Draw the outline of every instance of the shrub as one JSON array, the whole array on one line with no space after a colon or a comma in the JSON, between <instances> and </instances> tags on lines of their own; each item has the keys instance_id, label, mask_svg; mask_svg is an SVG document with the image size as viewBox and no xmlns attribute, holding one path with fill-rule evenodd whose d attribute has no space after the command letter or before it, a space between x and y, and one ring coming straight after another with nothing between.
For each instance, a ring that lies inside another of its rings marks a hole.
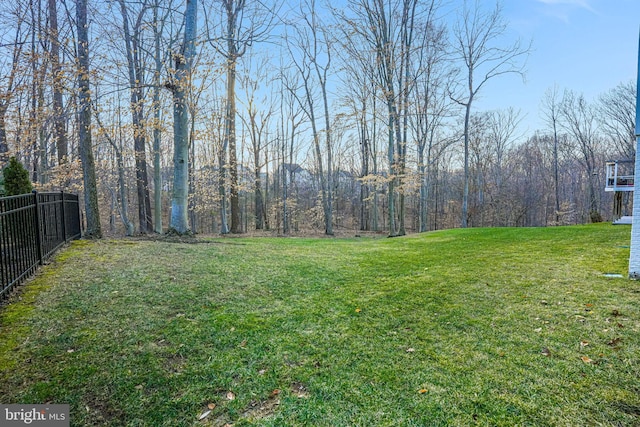
<instances>
[{"instance_id":1,"label":"shrub","mask_svg":"<svg viewBox=\"0 0 640 427\"><path fill-rule=\"evenodd\" d=\"M25 168L15 157L11 157L8 166L3 170L4 186L4 196L9 196L29 193L34 189L29 178L29 173Z\"/></svg>"}]
</instances>

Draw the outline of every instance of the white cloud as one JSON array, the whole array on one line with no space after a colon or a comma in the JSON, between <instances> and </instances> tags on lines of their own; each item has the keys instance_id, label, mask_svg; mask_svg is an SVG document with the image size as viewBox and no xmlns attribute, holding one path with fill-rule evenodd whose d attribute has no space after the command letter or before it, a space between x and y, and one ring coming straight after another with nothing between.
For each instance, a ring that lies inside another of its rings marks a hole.
<instances>
[{"instance_id":1,"label":"white cloud","mask_svg":"<svg viewBox=\"0 0 640 427\"><path fill-rule=\"evenodd\" d=\"M583 8L593 12L594 10L589 3L590 0L537 0L538 2L550 5L557 5L574 6Z\"/></svg>"}]
</instances>

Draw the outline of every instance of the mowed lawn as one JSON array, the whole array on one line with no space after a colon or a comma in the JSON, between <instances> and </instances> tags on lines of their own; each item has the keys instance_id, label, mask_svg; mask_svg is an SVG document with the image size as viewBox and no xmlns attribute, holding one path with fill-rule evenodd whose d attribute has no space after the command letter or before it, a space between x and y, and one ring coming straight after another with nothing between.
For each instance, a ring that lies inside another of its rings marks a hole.
<instances>
[{"instance_id":1,"label":"mowed lawn","mask_svg":"<svg viewBox=\"0 0 640 427\"><path fill-rule=\"evenodd\" d=\"M630 227L602 224L589 226L450 230L398 238L309 239L305 238L253 238L199 239L197 244L139 240L78 241L65 250L26 287L20 298L0 310L0 403L70 403L72 425L155 426L417 426L528 425L551 426L640 425L640 282L627 280ZM605 278L604 273L622 274L623 278Z\"/></svg>"}]
</instances>

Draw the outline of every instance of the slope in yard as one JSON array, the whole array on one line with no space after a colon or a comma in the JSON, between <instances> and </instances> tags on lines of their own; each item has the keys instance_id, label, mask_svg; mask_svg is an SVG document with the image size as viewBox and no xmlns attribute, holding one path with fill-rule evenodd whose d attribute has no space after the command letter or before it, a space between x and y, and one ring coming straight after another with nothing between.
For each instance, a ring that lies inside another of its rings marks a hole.
<instances>
[{"instance_id":1,"label":"slope in yard","mask_svg":"<svg viewBox=\"0 0 640 427\"><path fill-rule=\"evenodd\" d=\"M474 229L445 231L392 239L216 239L197 244L126 240L76 243L28 285L22 297L0 311L0 403L70 403L73 425L125 425L182 426L203 425L322 426L525 425L640 425L640 315L638 307L640 285L625 278L607 278L604 273L626 274L630 229L603 225L535 229Z\"/></svg>"}]
</instances>

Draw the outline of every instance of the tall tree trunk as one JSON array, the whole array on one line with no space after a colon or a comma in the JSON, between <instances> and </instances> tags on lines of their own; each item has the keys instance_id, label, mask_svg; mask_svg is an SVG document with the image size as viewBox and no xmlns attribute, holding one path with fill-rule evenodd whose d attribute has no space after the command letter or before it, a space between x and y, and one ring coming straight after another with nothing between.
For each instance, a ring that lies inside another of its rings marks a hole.
<instances>
[{"instance_id":1,"label":"tall tree trunk","mask_svg":"<svg viewBox=\"0 0 640 427\"><path fill-rule=\"evenodd\" d=\"M189 139L189 163L188 170L189 178L188 189L189 187L188 196L188 202L189 220L190 228L193 233L198 233L197 228L196 201L195 194L196 190L195 175L196 168L195 161L195 120L192 119L190 124ZM195 107L191 111L191 116L195 117Z\"/></svg>"},{"instance_id":2,"label":"tall tree trunk","mask_svg":"<svg viewBox=\"0 0 640 427\"><path fill-rule=\"evenodd\" d=\"M229 197L230 201L231 221L230 233L242 233L239 200L238 166L237 159L236 134L235 124L236 116L235 83L236 79L236 60L233 54L233 60L229 59L227 65L227 100L225 132L229 155L229 176L230 192Z\"/></svg>"},{"instance_id":3,"label":"tall tree trunk","mask_svg":"<svg viewBox=\"0 0 640 427\"><path fill-rule=\"evenodd\" d=\"M236 35L236 28L238 13L242 13L243 1L236 6L234 1L229 0L225 2L227 22L226 33L227 47L226 58L227 62L226 66L227 78L227 92L225 126L225 138L229 153L230 202L231 214L231 233L240 233L241 229L238 180L238 172L235 123L236 117L236 96L235 92L236 74L236 69L238 54Z\"/></svg>"},{"instance_id":4,"label":"tall tree trunk","mask_svg":"<svg viewBox=\"0 0 640 427\"><path fill-rule=\"evenodd\" d=\"M63 80L64 76L61 68L59 48L60 45L58 27L56 0L48 0L49 23L50 55L52 79L53 103L53 127L54 137L57 153L58 164L61 165L67 162L68 150L68 146L64 113L63 94L64 84Z\"/></svg>"},{"instance_id":5,"label":"tall tree trunk","mask_svg":"<svg viewBox=\"0 0 640 427\"><path fill-rule=\"evenodd\" d=\"M21 39L21 30L23 21L22 17L18 17L17 28L16 26L12 55L11 70L8 76L5 76L6 80L6 88L4 92L0 94L0 167L4 167L9 159L8 154L9 150L6 131L6 117L11 100L14 93L14 85L20 66L20 58L24 44ZM18 123L18 129L20 129L20 123Z\"/></svg>"},{"instance_id":6,"label":"tall tree trunk","mask_svg":"<svg viewBox=\"0 0 640 427\"><path fill-rule=\"evenodd\" d=\"M560 203L559 180L559 172L558 143L557 128L555 120L553 122L553 150L554 184L555 206L555 221L556 225L559 225L560 217Z\"/></svg>"},{"instance_id":7,"label":"tall tree trunk","mask_svg":"<svg viewBox=\"0 0 640 427\"><path fill-rule=\"evenodd\" d=\"M428 231L428 225L427 221L428 215L428 171L427 166L425 163L424 148L424 144L420 142L420 146L418 150L418 174L420 182L419 211L419 231L424 232Z\"/></svg>"},{"instance_id":8,"label":"tall tree trunk","mask_svg":"<svg viewBox=\"0 0 640 427\"><path fill-rule=\"evenodd\" d=\"M387 197L388 201L388 222L389 236L393 237L398 235L397 230L395 198L395 189L397 182L397 162L395 149L394 136L395 122L394 124L395 115L393 111L393 101L387 100L388 114L388 141L387 154L389 166L389 174L388 193Z\"/></svg>"},{"instance_id":9,"label":"tall tree trunk","mask_svg":"<svg viewBox=\"0 0 640 427\"><path fill-rule=\"evenodd\" d=\"M326 86L327 80L326 75L329 64L328 62L324 72L323 78L320 78L323 101L325 120L325 143L327 155L326 197L324 206L325 226L325 235L333 235L333 195L334 191L333 174L333 154L331 136L331 132L330 117ZM329 51L330 52L328 45L327 47L327 55L330 59ZM318 66L316 61L316 70ZM319 70L317 75L320 75Z\"/></svg>"},{"instance_id":10,"label":"tall tree trunk","mask_svg":"<svg viewBox=\"0 0 640 427\"><path fill-rule=\"evenodd\" d=\"M218 166L219 172L218 185L218 189L220 200L220 234L228 234L229 232L227 209L228 202L226 188L226 161L227 147L226 140L224 140L220 145L220 150L218 154Z\"/></svg>"},{"instance_id":11,"label":"tall tree trunk","mask_svg":"<svg viewBox=\"0 0 640 427\"><path fill-rule=\"evenodd\" d=\"M163 68L161 57L160 41L161 33L159 29L160 22L158 16L159 0L155 0L153 15L154 17L154 48L155 64L154 77L153 100L153 114L154 118L153 131L153 171L154 193L154 232L162 234L163 230L162 211L162 185L161 162L160 154L161 148L161 129L160 122L161 118L160 97L160 76Z\"/></svg>"},{"instance_id":12,"label":"tall tree trunk","mask_svg":"<svg viewBox=\"0 0 640 427\"><path fill-rule=\"evenodd\" d=\"M136 179L136 184L138 200L139 232L144 233L150 232L152 228L151 209L149 192L146 155L146 131L144 123L144 104L142 87L143 81L142 68L138 43L141 15L139 16L131 34L127 9L124 0L120 0L126 51L130 92L130 105L132 117Z\"/></svg>"},{"instance_id":13,"label":"tall tree trunk","mask_svg":"<svg viewBox=\"0 0 640 427\"><path fill-rule=\"evenodd\" d=\"M366 119L366 101L363 99L362 106L362 115L360 119L360 133L361 165L361 178L362 180L360 186L360 231L366 231L370 230L369 217L369 211L368 207L369 203L369 184L364 180L369 174L369 162L370 152Z\"/></svg>"},{"instance_id":14,"label":"tall tree trunk","mask_svg":"<svg viewBox=\"0 0 640 427\"><path fill-rule=\"evenodd\" d=\"M174 156L173 160L174 166L173 189L170 228L181 235L189 232L188 215L188 184L189 134L187 96L188 88L191 83L191 75L193 60L195 56L195 45L197 26L197 0L187 0L186 5L184 39L180 54L175 56L175 82L172 86L174 113Z\"/></svg>"},{"instance_id":15,"label":"tall tree trunk","mask_svg":"<svg viewBox=\"0 0 640 427\"><path fill-rule=\"evenodd\" d=\"M79 109L78 113L79 151L83 171L84 197L87 227L84 235L95 238L101 238L102 235L100 221L94 158L92 149L91 128L91 106L89 72L89 56L87 12L87 0L76 0L77 37L78 71L78 84L79 96L78 105Z\"/></svg>"},{"instance_id":16,"label":"tall tree trunk","mask_svg":"<svg viewBox=\"0 0 640 427\"><path fill-rule=\"evenodd\" d=\"M469 168L469 145L470 117L472 96L470 96L468 101L465 105L464 134L463 136L464 140L464 181L462 205L461 224L462 228L468 228L468 210L469 188L470 173Z\"/></svg>"}]
</instances>

